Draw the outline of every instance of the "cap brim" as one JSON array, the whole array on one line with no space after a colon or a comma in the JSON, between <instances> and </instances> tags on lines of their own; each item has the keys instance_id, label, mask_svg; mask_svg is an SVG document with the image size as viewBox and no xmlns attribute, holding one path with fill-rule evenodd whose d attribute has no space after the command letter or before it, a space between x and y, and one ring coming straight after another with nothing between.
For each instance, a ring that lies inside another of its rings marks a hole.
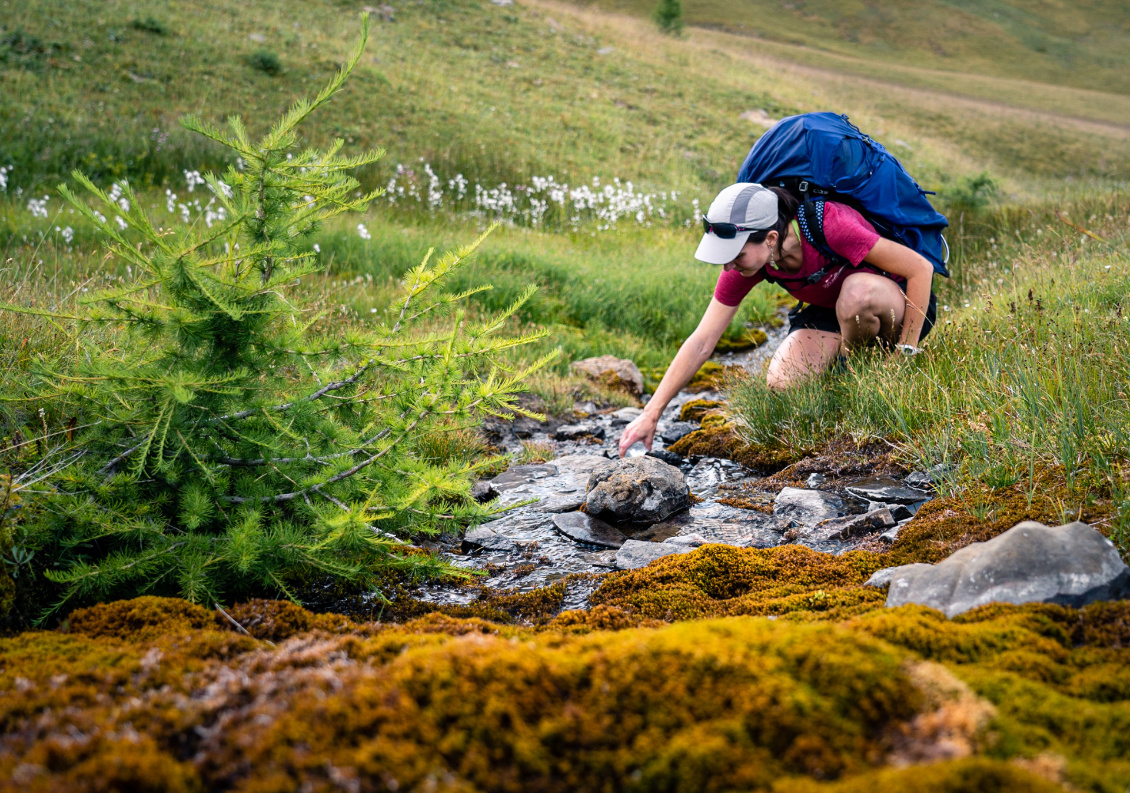
<instances>
[{"instance_id":1,"label":"cap brim","mask_svg":"<svg viewBox=\"0 0 1130 793\"><path fill-rule=\"evenodd\" d=\"M723 239L713 234L705 233L694 255L696 259L710 264L723 265L732 262L741 251L751 232L740 232L732 239Z\"/></svg>"}]
</instances>

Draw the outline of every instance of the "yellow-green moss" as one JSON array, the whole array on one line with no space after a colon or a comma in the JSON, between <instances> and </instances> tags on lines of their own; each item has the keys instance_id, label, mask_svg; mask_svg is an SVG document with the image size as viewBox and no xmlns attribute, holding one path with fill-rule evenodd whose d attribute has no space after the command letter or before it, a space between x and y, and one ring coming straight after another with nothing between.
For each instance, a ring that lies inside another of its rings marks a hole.
<instances>
[{"instance_id":1,"label":"yellow-green moss","mask_svg":"<svg viewBox=\"0 0 1130 793\"><path fill-rule=\"evenodd\" d=\"M737 352L760 346L768 341L768 335L759 328L744 329L735 336L723 336L715 346L714 353Z\"/></svg>"},{"instance_id":2,"label":"yellow-green moss","mask_svg":"<svg viewBox=\"0 0 1130 793\"><path fill-rule=\"evenodd\" d=\"M73 611L67 620L70 632L94 638L111 638L134 641L145 641L173 633L206 629L217 629L223 626L217 613L181 599L157 597L141 597L131 600L101 604Z\"/></svg>"},{"instance_id":3,"label":"yellow-green moss","mask_svg":"<svg viewBox=\"0 0 1130 793\"><path fill-rule=\"evenodd\" d=\"M823 782L807 779L791 779L774 786L774 793L916 793L1035 793L1063 793L1064 788L1054 780L1045 778L1016 764L997 759L976 757L905 768L876 770L839 781Z\"/></svg>"},{"instance_id":4,"label":"yellow-green moss","mask_svg":"<svg viewBox=\"0 0 1130 793\"><path fill-rule=\"evenodd\" d=\"M679 421L687 421L700 422L706 414L722 407L724 403L716 401L703 399L694 399L686 402L681 406L679 417Z\"/></svg>"},{"instance_id":5,"label":"yellow-green moss","mask_svg":"<svg viewBox=\"0 0 1130 793\"><path fill-rule=\"evenodd\" d=\"M724 424L720 426L705 426L709 422L709 418L704 420L704 428L688 434L670 446L667 450L684 457L697 456L706 456L730 459L760 473L772 473L788 466L804 455L801 451L779 447L752 446L745 443L737 436L732 427Z\"/></svg>"}]
</instances>

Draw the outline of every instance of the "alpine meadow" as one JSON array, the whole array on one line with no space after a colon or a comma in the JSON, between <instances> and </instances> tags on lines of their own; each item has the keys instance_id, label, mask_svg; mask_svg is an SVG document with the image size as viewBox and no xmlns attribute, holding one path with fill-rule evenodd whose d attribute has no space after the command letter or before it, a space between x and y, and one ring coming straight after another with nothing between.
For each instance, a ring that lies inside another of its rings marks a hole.
<instances>
[{"instance_id":1,"label":"alpine meadow","mask_svg":"<svg viewBox=\"0 0 1130 793\"><path fill-rule=\"evenodd\" d=\"M0 0L0 791L758 791L789 792L1130 791L1130 12L1109 0L856 2L733 0L414 0L410 2L146 0ZM941 233L949 276L934 272L927 334L902 338L918 280L886 268L885 245L930 262L919 240ZM776 269L823 261L809 288L863 271L896 290L898 313L844 286L824 308ZM737 202L720 203L752 148L808 150L812 170L762 176ZM728 242L743 253L724 268L766 277L729 314L718 266L696 259L696 246ZM826 359L785 388L773 375L804 339L823 339ZM893 178L946 217L947 228L917 228L882 181ZM839 225L846 211L867 231L861 261L849 262ZM837 150L815 151L816 129L842 130ZM774 221L754 220L757 200L772 200ZM875 340L851 342L874 314Z\"/></svg>"}]
</instances>

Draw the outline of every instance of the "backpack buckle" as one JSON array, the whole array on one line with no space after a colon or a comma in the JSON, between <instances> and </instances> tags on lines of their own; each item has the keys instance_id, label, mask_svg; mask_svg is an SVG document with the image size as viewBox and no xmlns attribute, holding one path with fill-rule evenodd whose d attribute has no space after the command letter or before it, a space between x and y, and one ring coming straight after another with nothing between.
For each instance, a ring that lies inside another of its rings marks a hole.
<instances>
[{"instance_id":1,"label":"backpack buckle","mask_svg":"<svg viewBox=\"0 0 1130 793\"><path fill-rule=\"evenodd\" d=\"M806 180L802 180L798 185L798 191L806 194L809 190L809 182Z\"/></svg>"}]
</instances>

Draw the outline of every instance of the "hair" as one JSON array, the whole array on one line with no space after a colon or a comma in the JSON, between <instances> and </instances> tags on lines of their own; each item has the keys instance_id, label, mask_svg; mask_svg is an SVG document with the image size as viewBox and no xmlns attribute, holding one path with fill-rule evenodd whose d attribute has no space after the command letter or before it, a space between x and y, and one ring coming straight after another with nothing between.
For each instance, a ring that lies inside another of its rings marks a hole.
<instances>
[{"instance_id":1,"label":"hair","mask_svg":"<svg viewBox=\"0 0 1130 793\"><path fill-rule=\"evenodd\" d=\"M768 229L756 231L750 234L749 239L755 243L764 242L769 232L778 231L778 247L786 236L789 223L796 217L799 201L793 194L784 188L769 185L767 189L773 192L778 197L778 217L776 223Z\"/></svg>"}]
</instances>

